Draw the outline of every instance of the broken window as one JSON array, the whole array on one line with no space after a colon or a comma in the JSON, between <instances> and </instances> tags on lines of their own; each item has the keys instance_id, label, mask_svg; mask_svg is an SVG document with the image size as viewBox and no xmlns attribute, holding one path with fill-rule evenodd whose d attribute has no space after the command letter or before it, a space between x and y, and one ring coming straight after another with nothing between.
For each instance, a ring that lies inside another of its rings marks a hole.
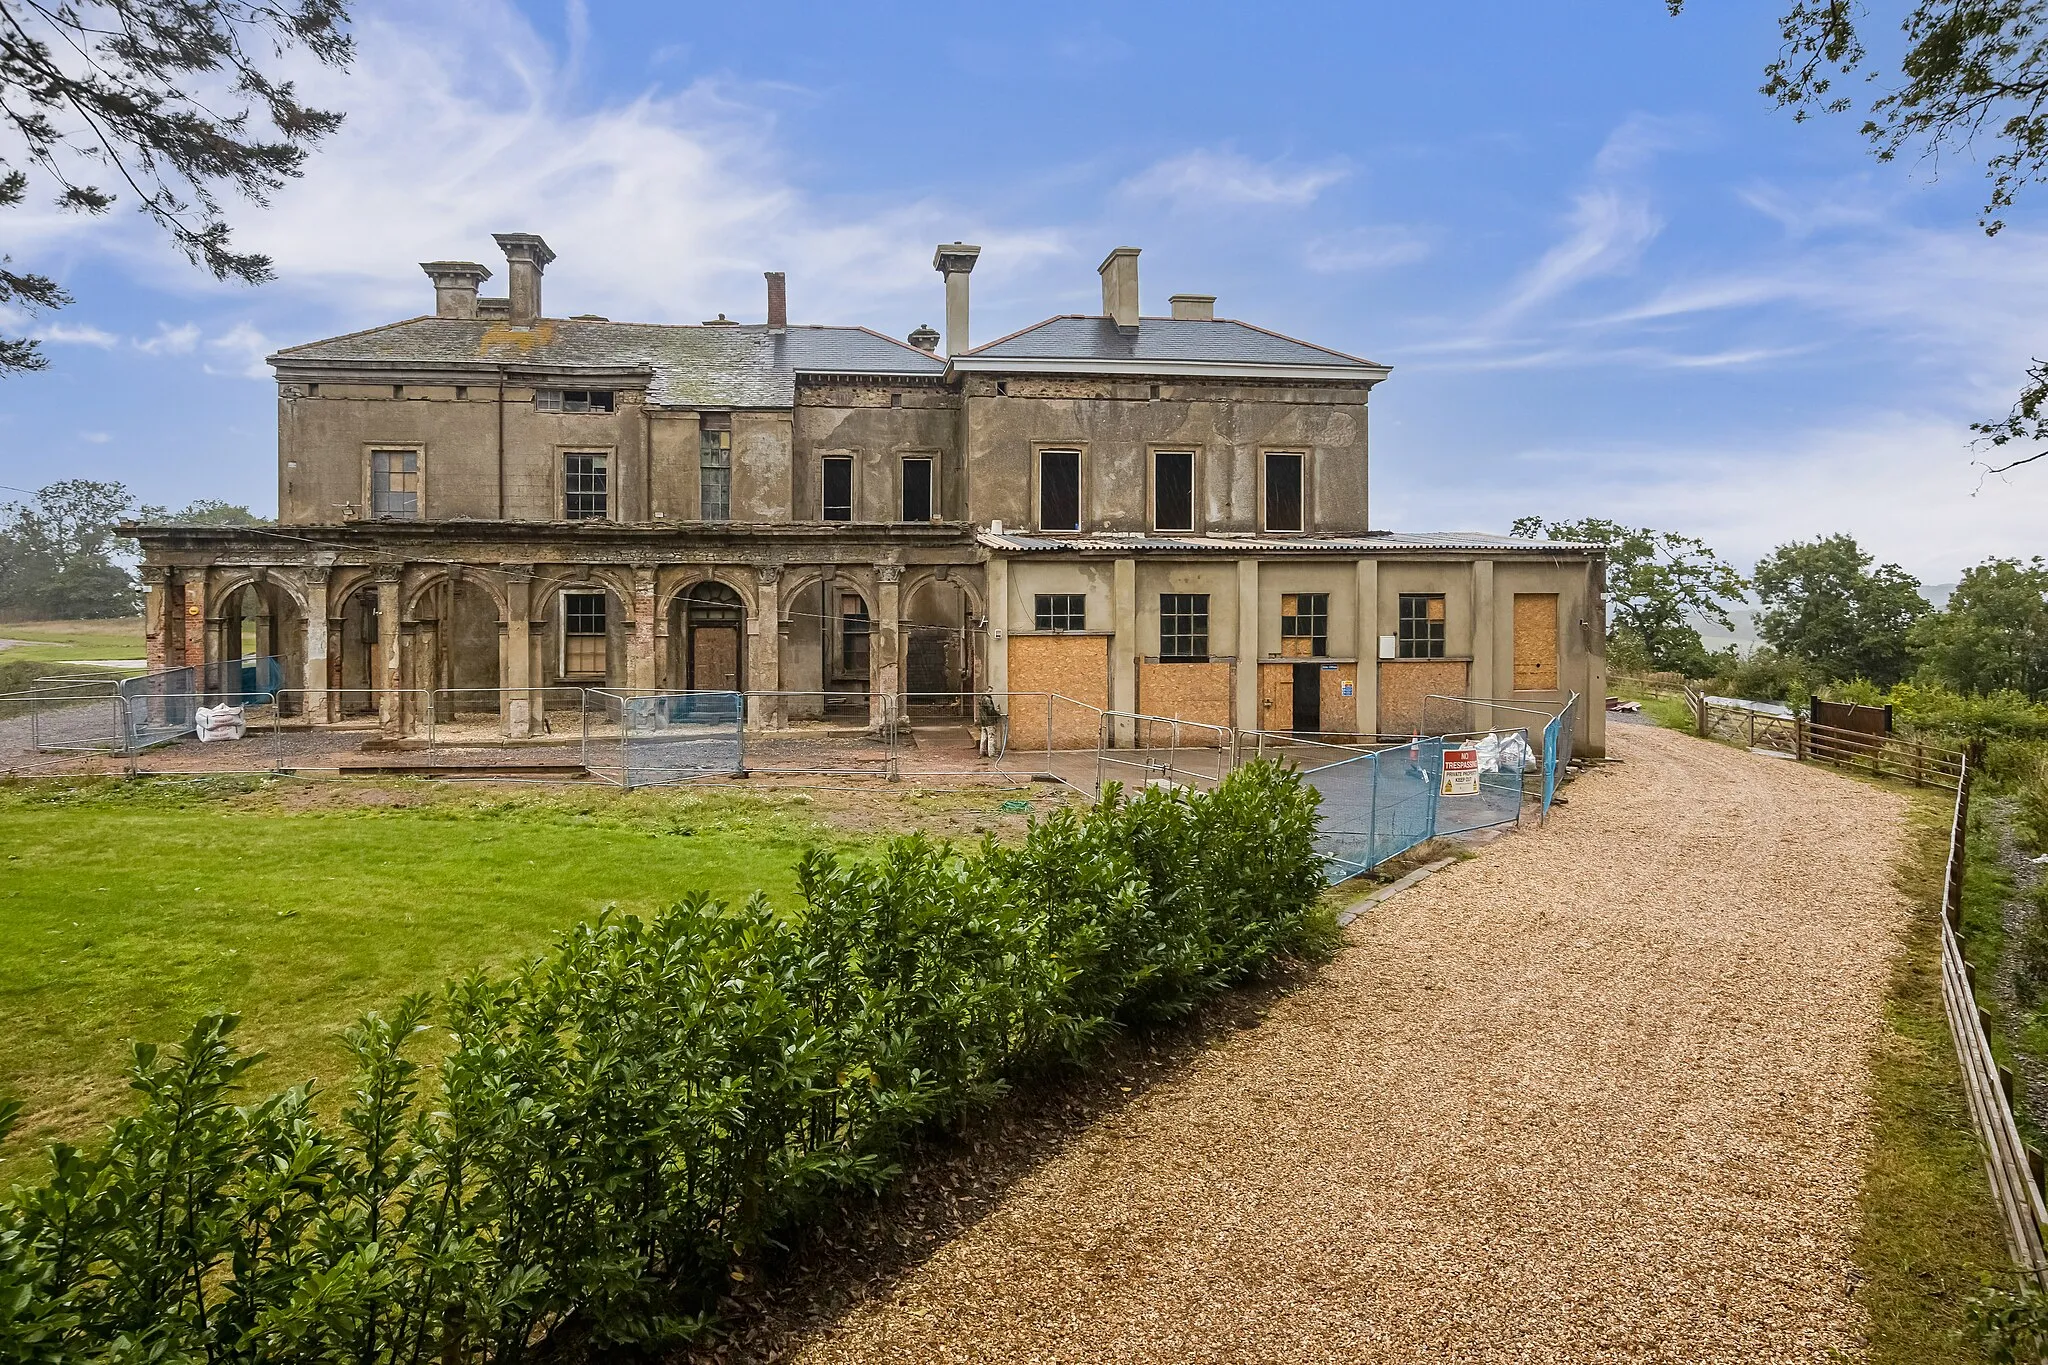
<instances>
[{"instance_id":1,"label":"broken window","mask_svg":"<svg viewBox=\"0 0 2048 1365\"><path fill-rule=\"evenodd\" d=\"M571 592L563 594L563 672L565 676L602 677L606 674L607 596L602 592Z\"/></svg>"},{"instance_id":2,"label":"broken window","mask_svg":"<svg viewBox=\"0 0 2048 1365\"><path fill-rule=\"evenodd\" d=\"M930 522L934 517L933 460L927 457L905 457L902 462L902 519L906 522Z\"/></svg>"},{"instance_id":3,"label":"broken window","mask_svg":"<svg viewBox=\"0 0 2048 1365\"><path fill-rule=\"evenodd\" d=\"M1154 459L1154 528L1163 531L1194 531L1193 485L1194 456L1191 452L1156 452Z\"/></svg>"},{"instance_id":4,"label":"broken window","mask_svg":"<svg viewBox=\"0 0 2048 1365\"><path fill-rule=\"evenodd\" d=\"M593 390L543 390L535 390L534 405L537 411L563 413L609 413L614 411L614 395L611 391Z\"/></svg>"},{"instance_id":5,"label":"broken window","mask_svg":"<svg viewBox=\"0 0 2048 1365\"><path fill-rule=\"evenodd\" d=\"M1398 658L1442 658L1446 653L1445 598L1443 594L1400 594L1398 606Z\"/></svg>"},{"instance_id":6,"label":"broken window","mask_svg":"<svg viewBox=\"0 0 2048 1365\"><path fill-rule=\"evenodd\" d=\"M371 453L371 501L373 517L381 519L416 519L420 516L419 495L419 452L415 450L378 450Z\"/></svg>"},{"instance_id":7,"label":"broken window","mask_svg":"<svg viewBox=\"0 0 2048 1365\"><path fill-rule=\"evenodd\" d=\"M1037 630L1086 630L1086 594L1036 594L1035 599L1035 625Z\"/></svg>"},{"instance_id":8,"label":"broken window","mask_svg":"<svg viewBox=\"0 0 2048 1365\"><path fill-rule=\"evenodd\" d=\"M823 459L822 478L822 518L827 521L847 522L852 520L853 484L853 462L851 458L835 456Z\"/></svg>"},{"instance_id":9,"label":"broken window","mask_svg":"<svg viewBox=\"0 0 2048 1365\"><path fill-rule=\"evenodd\" d=\"M1162 594L1160 598L1160 660L1165 661L1204 662L1208 659L1209 594Z\"/></svg>"},{"instance_id":10,"label":"broken window","mask_svg":"<svg viewBox=\"0 0 2048 1365\"><path fill-rule=\"evenodd\" d=\"M565 455L564 491L564 519L605 519L608 515L607 456L601 453L573 453Z\"/></svg>"},{"instance_id":11,"label":"broken window","mask_svg":"<svg viewBox=\"0 0 2048 1365\"><path fill-rule=\"evenodd\" d=\"M1080 527L1080 452L1073 450L1045 450L1040 453L1039 528L1045 530L1078 531Z\"/></svg>"},{"instance_id":12,"label":"broken window","mask_svg":"<svg viewBox=\"0 0 2048 1365\"><path fill-rule=\"evenodd\" d=\"M1268 452L1265 457L1265 529L1272 531L1297 532L1303 530L1303 471L1304 457L1298 453Z\"/></svg>"},{"instance_id":13,"label":"broken window","mask_svg":"<svg viewBox=\"0 0 2048 1365\"><path fill-rule=\"evenodd\" d=\"M717 521L730 519L732 440L729 416L722 425L714 426L712 417L707 417L700 438L700 520Z\"/></svg>"},{"instance_id":14,"label":"broken window","mask_svg":"<svg viewBox=\"0 0 2048 1365\"><path fill-rule=\"evenodd\" d=\"M1281 598L1281 655L1293 657L1323 657L1328 653L1328 593L1283 594Z\"/></svg>"}]
</instances>

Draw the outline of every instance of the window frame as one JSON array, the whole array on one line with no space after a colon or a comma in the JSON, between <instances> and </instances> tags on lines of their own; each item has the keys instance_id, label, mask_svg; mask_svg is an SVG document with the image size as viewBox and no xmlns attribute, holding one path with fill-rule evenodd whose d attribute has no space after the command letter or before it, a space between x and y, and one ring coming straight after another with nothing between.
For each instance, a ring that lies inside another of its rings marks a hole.
<instances>
[{"instance_id":1,"label":"window frame","mask_svg":"<svg viewBox=\"0 0 2048 1365\"><path fill-rule=\"evenodd\" d=\"M616 519L616 500L611 497L613 486L610 476L615 466L615 453L611 448L589 447L563 447L557 449L558 504L562 521L608 521ZM578 458L590 458L601 462L599 471L604 484L599 495L603 498L603 512L596 514L571 514L569 500L571 496L569 461Z\"/></svg>"},{"instance_id":2,"label":"window frame","mask_svg":"<svg viewBox=\"0 0 2048 1365\"><path fill-rule=\"evenodd\" d=\"M1320 658L1328 657L1329 627L1329 601L1331 594L1327 592L1282 592L1281 597L1280 630L1283 657L1299 657ZM1310 640L1310 653L1306 656L1286 656L1286 640L1305 639ZM1289 615L1285 604L1290 597L1296 602L1296 613ZM1319 605L1314 610L1302 610L1308 601Z\"/></svg>"},{"instance_id":3,"label":"window frame","mask_svg":"<svg viewBox=\"0 0 2048 1365\"><path fill-rule=\"evenodd\" d=\"M1273 448L1260 450L1259 471L1259 509L1261 530L1266 533L1286 535L1305 534L1313 523L1309 492L1311 480L1311 452L1297 448ZM1297 472L1297 525L1290 527L1277 527L1272 524L1271 510L1271 463L1277 457L1295 459Z\"/></svg>"},{"instance_id":4,"label":"window frame","mask_svg":"<svg viewBox=\"0 0 2048 1365\"><path fill-rule=\"evenodd\" d=\"M1396 658L1400 660L1433 660L1447 658L1448 597L1445 593L1420 593L1402 592L1397 595ZM1432 621L1427 617L1427 604L1432 601L1442 604L1441 614ZM1411 615L1411 603L1422 603L1422 617ZM1411 631L1411 627L1419 622L1423 629L1418 639Z\"/></svg>"},{"instance_id":5,"label":"window frame","mask_svg":"<svg viewBox=\"0 0 2048 1365\"><path fill-rule=\"evenodd\" d=\"M1161 663L1211 663L1210 593L1160 593L1159 598L1158 647L1157 659ZM1190 644L1199 643L1199 651L1168 653L1168 639L1187 640ZM1189 622L1187 629L1177 631L1169 638L1168 624L1170 620Z\"/></svg>"},{"instance_id":6,"label":"window frame","mask_svg":"<svg viewBox=\"0 0 2048 1365\"><path fill-rule=\"evenodd\" d=\"M900 453L898 460L897 502L903 524L928 524L941 518L938 459L935 452L914 451ZM922 519L911 518L908 504L909 488L909 468L914 463L923 463L927 470L926 481L927 516Z\"/></svg>"},{"instance_id":7,"label":"window frame","mask_svg":"<svg viewBox=\"0 0 2048 1365\"><path fill-rule=\"evenodd\" d=\"M617 411L617 391L606 389L571 390L555 388L535 388L532 403L536 412L564 415L611 415ZM596 401L601 394L603 400L601 405Z\"/></svg>"},{"instance_id":8,"label":"window frame","mask_svg":"<svg viewBox=\"0 0 2048 1365\"><path fill-rule=\"evenodd\" d=\"M699 419L699 450L697 494L697 520L711 522L728 522L733 519L731 510L734 437L730 416L722 422L713 422ZM724 507L720 516L709 515L704 498L706 470L720 468L724 471ZM724 438L722 450L724 465L706 465L705 438L715 434L722 434ZM720 416L706 413L705 417Z\"/></svg>"},{"instance_id":9,"label":"window frame","mask_svg":"<svg viewBox=\"0 0 2048 1365\"><path fill-rule=\"evenodd\" d=\"M1087 473L1087 453L1083 446L1072 444L1049 443L1034 446L1031 469L1032 523L1035 530L1069 534L1085 533L1088 524ZM1073 455L1075 463L1075 517L1073 526L1047 526L1044 519L1046 486L1045 467L1046 456L1054 454Z\"/></svg>"},{"instance_id":10,"label":"window frame","mask_svg":"<svg viewBox=\"0 0 2048 1365\"><path fill-rule=\"evenodd\" d=\"M839 524L850 523L857 520L856 513L859 506L859 462L851 452L828 452L821 455L819 462L819 520ZM846 468L846 516L834 517L827 502L830 468L835 464L843 464Z\"/></svg>"},{"instance_id":11,"label":"window frame","mask_svg":"<svg viewBox=\"0 0 2048 1365\"><path fill-rule=\"evenodd\" d=\"M609 678L610 592L603 587L585 584L561 588L558 597L558 670L562 678ZM595 639L601 642L601 666L595 671L572 671L570 666L571 602L573 598L595 598L600 603L599 612L602 628L598 633L574 632L573 639Z\"/></svg>"},{"instance_id":12,"label":"window frame","mask_svg":"<svg viewBox=\"0 0 2048 1365\"><path fill-rule=\"evenodd\" d=\"M1074 593L1035 593L1033 603L1034 629L1038 631L1064 633L1087 632L1087 593ZM1051 624L1053 617L1067 618L1071 624Z\"/></svg>"},{"instance_id":13,"label":"window frame","mask_svg":"<svg viewBox=\"0 0 2048 1365\"><path fill-rule=\"evenodd\" d=\"M1199 454L1196 450L1164 447L1152 449L1147 472L1149 526L1157 532L1195 534L1199 529ZM1160 513L1160 463L1167 456L1184 457L1188 463L1187 496L1187 520L1184 526L1170 526L1163 523Z\"/></svg>"},{"instance_id":14,"label":"window frame","mask_svg":"<svg viewBox=\"0 0 2048 1365\"><path fill-rule=\"evenodd\" d=\"M418 521L427 519L427 453L424 445L407 443L370 443L363 446L361 519L372 521ZM378 515L375 502L376 458L378 454L412 454L415 459L415 510L411 516Z\"/></svg>"}]
</instances>

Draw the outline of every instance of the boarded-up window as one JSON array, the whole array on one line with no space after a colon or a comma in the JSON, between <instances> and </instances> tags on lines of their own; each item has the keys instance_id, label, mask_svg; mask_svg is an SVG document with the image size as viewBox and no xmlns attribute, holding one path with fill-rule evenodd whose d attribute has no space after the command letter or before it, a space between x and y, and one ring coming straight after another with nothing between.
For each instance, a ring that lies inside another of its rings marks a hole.
<instances>
[{"instance_id":1,"label":"boarded-up window","mask_svg":"<svg viewBox=\"0 0 2048 1365\"><path fill-rule=\"evenodd\" d=\"M1558 595L1553 593L1516 593L1513 604L1513 685L1516 690L1555 690L1558 686Z\"/></svg>"},{"instance_id":2,"label":"boarded-up window","mask_svg":"<svg viewBox=\"0 0 2048 1365\"><path fill-rule=\"evenodd\" d=\"M1281 655L1289 657L1321 657L1328 653L1328 593L1304 593L1300 594L1284 594L1281 599Z\"/></svg>"},{"instance_id":3,"label":"boarded-up window","mask_svg":"<svg viewBox=\"0 0 2048 1365\"><path fill-rule=\"evenodd\" d=\"M1163 531L1192 531L1194 527L1193 498L1193 477L1194 455L1189 452L1156 452L1155 457L1154 490L1155 504L1154 528Z\"/></svg>"},{"instance_id":4,"label":"boarded-up window","mask_svg":"<svg viewBox=\"0 0 2048 1365\"><path fill-rule=\"evenodd\" d=\"M1040 452L1039 528L1046 530L1076 531L1080 529L1080 452L1071 450L1048 450Z\"/></svg>"},{"instance_id":5,"label":"boarded-up window","mask_svg":"<svg viewBox=\"0 0 2048 1365\"><path fill-rule=\"evenodd\" d=\"M1403 659L1440 658L1446 654L1446 621L1445 598L1443 594L1400 594L1398 601L1398 657Z\"/></svg>"}]
</instances>

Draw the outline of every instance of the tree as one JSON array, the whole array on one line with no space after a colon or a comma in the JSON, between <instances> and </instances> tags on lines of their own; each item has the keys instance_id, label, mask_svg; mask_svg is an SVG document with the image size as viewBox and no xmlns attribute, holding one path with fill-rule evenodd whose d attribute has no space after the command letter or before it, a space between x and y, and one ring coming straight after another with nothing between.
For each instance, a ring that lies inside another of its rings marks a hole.
<instances>
[{"instance_id":1,"label":"tree","mask_svg":"<svg viewBox=\"0 0 2048 1365\"><path fill-rule=\"evenodd\" d=\"M1623 631L1633 633L1654 666L1696 676L1705 671L1706 652L1693 618L1706 618L1732 630L1726 607L1745 593L1747 583L1699 539L1648 528L1632 528L1607 519L1591 518L1573 522L1546 522L1542 517L1523 517L1512 525L1515 536L1596 543L1607 549L1606 592L1610 640Z\"/></svg>"},{"instance_id":2,"label":"tree","mask_svg":"<svg viewBox=\"0 0 2048 1365\"><path fill-rule=\"evenodd\" d=\"M251 48L262 45L273 59L300 45L324 64L343 69L352 58L346 0L0 0L0 128L14 135L0 150L0 210L20 205L38 180L61 209L105 215L119 198L98 179L111 176L191 261L220 279L259 283L274 277L268 256L234 251L220 198L227 190L259 205L300 170L311 146L339 126L342 114L302 104L292 84L268 74ZM37 310L59 309L72 299L54 279L10 270L0 255L0 302ZM46 361L33 339L0 337L0 374L44 368Z\"/></svg>"},{"instance_id":3,"label":"tree","mask_svg":"<svg viewBox=\"0 0 2048 1365\"><path fill-rule=\"evenodd\" d=\"M1782 545L1757 563L1752 580L1762 607L1757 619L1760 637L1781 653L1811 663L1827 680L1867 679L1885 687L1899 681L1908 671L1908 633L1913 623L1930 609L1920 593L1918 581L1894 563L1872 568L1873 560L1850 535L1840 534L1815 540Z\"/></svg>"},{"instance_id":4,"label":"tree","mask_svg":"<svg viewBox=\"0 0 2048 1365\"><path fill-rule=\"evenodd\" d=\"M1927 614L1917 624L1910 637L1921 680L1967 694L1987 694L2011 689L2036 702L2048 697L2048 562L2037 556L2029 562L1995 558L1966 570L1943 611Z\"/></svg>"},{"instance_id":5,"label":"tree","mask_svg":"<svg viewBox=\"0 0 2048 1365\"><path fill-rule=\"evenodd\" d=\"M72 480L45 486L31 502L0 505L0 612L19 618L75 619L126 616L138 610L136 583L128 568L117 561L117 526L133 503L121 483Z\"/></svg>"},{"instance_id":6,"label":"tree","mask_svg":"<svg viewBox=\"0 0 2048 1365\"><path fill-rule=\"evenodd\" d=\"M1950 151L1971 155L1981 142L1992 146L1985 165L1991 188L1979 221L1988 235L1999 233L2022 188L2048 178L2048 0L1912 0L1901 21L1905 41L1897 75L1868 102L1862 129L1879 161L1890 161L1916 144L1930 160ZM1793 0L1779 22L1782 44L1778 59L1767 66L1761 91L1801 122L1815 112L1846 113L1858 103L1837 86L1861 71L1866 82L1878 83L1859 27L1869 16L1865 6L1845 0ZM2048 362L2036 358L2018 399L2006 418L1973 425L1994 446L2048 439ZM2048 456L2044 450L1985 469L1995 474ZM1666 0L1671 14L1680 14L1685 0Z\"/></svg>"},{"instance_id":7,"label":"tree","mask_svg":"<svg viewBox=\"0 0 2048 1365\"><path fill-rule=\"evenodd\" d=\"M202 527L246 527L271 525L269 521L254 514L247 506L203 498L195 500L177 513L156 505L144 505L135 512L135 520L146 523Z\"/></svg>"}]
</instances>

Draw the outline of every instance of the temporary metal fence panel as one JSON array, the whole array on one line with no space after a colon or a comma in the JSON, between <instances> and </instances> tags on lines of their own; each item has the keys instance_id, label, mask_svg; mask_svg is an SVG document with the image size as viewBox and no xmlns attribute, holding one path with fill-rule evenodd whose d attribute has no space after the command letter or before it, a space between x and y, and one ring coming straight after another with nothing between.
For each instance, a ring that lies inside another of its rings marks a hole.
<instances>
[{"instance_id":1,"label":"temporary metal fence panel","mask_svg":"<svg viewBox=\"0 0 2048 1365\"><path fill-rule=\"evenodd\" d=\"M128 756L128 773L139 776L191 776L276 773L283 765L276 695L251 692L247 701L222 700L217 693L199 693L182 696L153 695L152 700L165 702L167 710L188 711L195 716L194 730L138 748ZM197 719L200 710L215 706L239 708L242 732L238 738L201 739Z\"/></svg>"},{"instance_id":2,"label":"temporary metal fence panel","mask_svg":"<svg viewBox=\"0 0 2048 1365\"><path fill-rule=\"evenodd\" d=\"M704 691L631 695L593 692L605 701L606 714L619 728L620 784L629 789L678 784L717 774L731 774L745 770L746 698L737 691Z\"/></svg>"},{"instance_id":3,"label":"temporary metal fence panel","mask_svg":"<svg viewBox=\"0 0 2048 1365\"><path fill-rule=\"evenodd\" d=\"M215 703L237 704L268 703L283 686L282 660L274 656L252 656L243 658L220 660L205 666L205 683L201 691Z\"/></svg>"},{"instance_id":4,"label":"temporary metal fence panel","mask_svg":"<svg viewBox=\"0 0 2048 1365\"><path fill-rule=\"evenodd\" d=\"M1305 770L1303 779L1321 794L1316 848L1326 860L1326 879L1332 883L1346 880L1422 844L1435 835L1442 771L1442 740L1418 737L1405 744Z\"/></svg>"},{"instance_id":5,"label":"temporary metal fence panel","mask_svg":"<svg viewBox=\"0 0 2048 1365\"><path fill-rule=\"evenodd\" d=\"M1106 711L1101 713L1097 751L1098 783L1116 779L1143 786L1158 782L1213 787L1228 775L1234 765L1237 733L1226 727L1130 712Z\"/></svg>"},{"instance_id":6,"label":"temporary metal fence panel","mask_svg":"<svg viewBox=\"0 0 2048 1365\"><path fill-rule=\"evenodd\" d=\"M866 692L780 690L743 692L746 713L745 766L749 773L824 776L895 778L898 774L904 722L898 699L887 694L877 697Z\"/></svg>"},{"instance_id":7,"label":"temporary metal fence panel","mask_svg":"<svg viewBox=\"0 0 2048 1365\"><path fill-rule=\"evenodd\" d=\"M120 682L117 689L123 702L124 740L126 750L131 753L152 745L166 743L195 732L197 710L205 701L198 670L188 666L146 674Z\"/></svg>"},{"instance_id":8,"label":"temporary metal fence panel","mask_svg":"<svg viewBox=\"0 0 2048 1365\"><path fill-rule=\"evenodd\" d=\"M1536 768L1538 760L1532 749L1527 730L1517 729L1441 739L1446 750L1470 746L1477 766L1474 792L1441 791L1434 824L1438 835L1467 832L1516 822L1520 817L1525 791L1525 773ZM1445 787L1453 785L1447 777Z\"/></svg>"}]
</instances>

